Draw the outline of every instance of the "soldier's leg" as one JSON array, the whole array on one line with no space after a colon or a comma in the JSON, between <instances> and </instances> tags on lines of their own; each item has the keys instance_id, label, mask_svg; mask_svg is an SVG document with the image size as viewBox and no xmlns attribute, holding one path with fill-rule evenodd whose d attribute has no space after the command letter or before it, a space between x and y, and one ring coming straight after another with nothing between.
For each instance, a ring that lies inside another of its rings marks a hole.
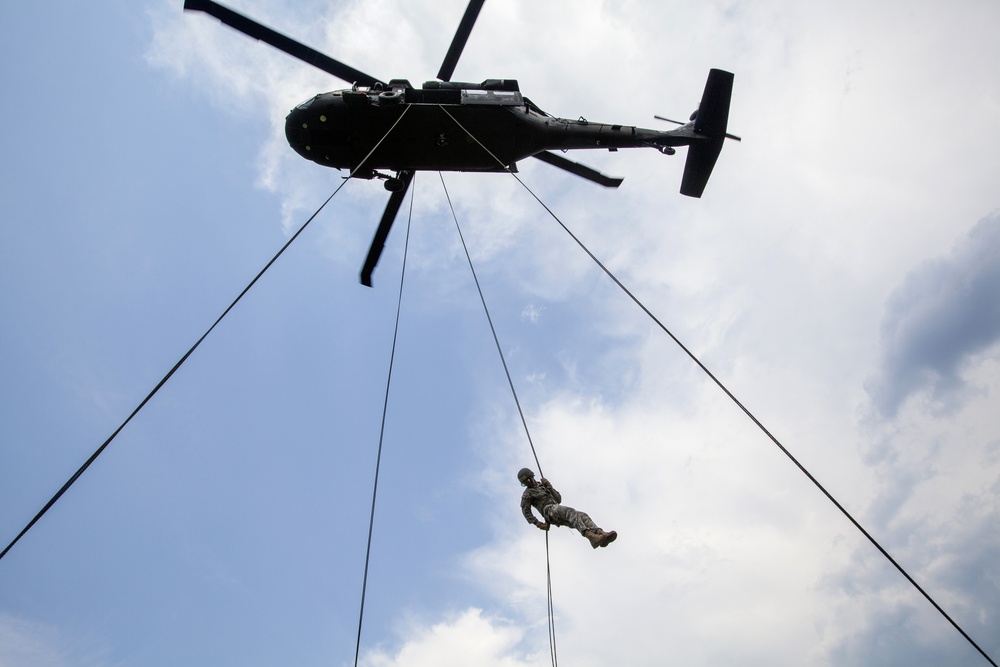
<instances>
[{"instance_id":1,"label":"soldier's leg","mask_svg":"<svg viewBox=\"0 0 1000 667\"><path fill-rule=\"evenodd\" d=\"M549 511L549 521L558 525L568 526L577 530L582 534L588 531L596 531L600 530L587 514L570 507L562 505L555 505Z\"/></svg>"}]
</instances>

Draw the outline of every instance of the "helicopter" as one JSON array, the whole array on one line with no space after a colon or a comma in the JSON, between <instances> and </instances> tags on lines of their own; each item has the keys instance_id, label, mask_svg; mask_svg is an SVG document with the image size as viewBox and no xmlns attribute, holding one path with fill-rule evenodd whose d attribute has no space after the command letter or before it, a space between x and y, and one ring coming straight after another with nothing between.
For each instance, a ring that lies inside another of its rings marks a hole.
<instances>
[{"instance_id":1,"label":"helicopter","mask_svg":"<svg viewBox=\"0 0 1000 667\"><path fill-rule=\"evenodd\" d=\"M416 88L405 79L383 81L321 53L212 0L184 0L184 10L204 12L244 34L275 47L350 84L352 88L317 94L292 109L286 118L285 133L290 146L303 157L325 167L350 170L348 178L381 179L390 196L361 271L360 283L371 288L371 277L415 171L516 172L519 160L532 157L606 187L617 188L624 179L612 177L553 152L583 149L600 149L614 152L621 148L650 147L672 156L679 145L688 147L679 193L700 199L726 139L741 140L727 131L734 74L711 68L699 106L686 123L655 116L680 126L668 131L560 118L547 113L521 93L516 79L487 79L480 82L458 82L450 80L485 0L470 0L435 80Z\"/></svg>"}]
</instances>

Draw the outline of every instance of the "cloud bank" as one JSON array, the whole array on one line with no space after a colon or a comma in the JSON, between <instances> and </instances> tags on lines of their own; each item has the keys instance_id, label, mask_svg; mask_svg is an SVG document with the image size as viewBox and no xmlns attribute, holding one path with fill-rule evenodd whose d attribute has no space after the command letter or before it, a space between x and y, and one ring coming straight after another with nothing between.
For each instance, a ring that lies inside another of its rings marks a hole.
<instances>
[{"instance_id":1,"label":"cloud bank","mask_svg":"<svg viewBox=\"0 0 1000 667\"><path fill-rule=\"evenodd\" d=\"M926 261L909 273L900 286L895 289L886 303L880 328L881 357L878 370L866 386L875 407L883 417L893 418L907 399L920 392L928 392L936 407L944 411L954 411L968 385L962 374L968 362L977 355L987 352L1000 338L1000 213L993 213L975 225L947 256Z\"/></svg>"}]
</instances>

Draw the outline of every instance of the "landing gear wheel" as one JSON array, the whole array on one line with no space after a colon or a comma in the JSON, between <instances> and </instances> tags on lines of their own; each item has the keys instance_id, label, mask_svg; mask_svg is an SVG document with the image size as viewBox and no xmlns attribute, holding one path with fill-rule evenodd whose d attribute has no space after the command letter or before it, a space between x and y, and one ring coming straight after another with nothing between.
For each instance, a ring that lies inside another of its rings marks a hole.
<instances>
[{"instance_id":1,"label":"landing gear wheel","mask_svg":"<svg viewBox=\"0 0 1000 667\"><path fill-rule=\"evenodd\" d=\"M384 181L383 185L386 190L390 192L397 192L401 190L405 187L405 183L401 179L393 177L389 177Z\"/></svg>"}]
</instances>

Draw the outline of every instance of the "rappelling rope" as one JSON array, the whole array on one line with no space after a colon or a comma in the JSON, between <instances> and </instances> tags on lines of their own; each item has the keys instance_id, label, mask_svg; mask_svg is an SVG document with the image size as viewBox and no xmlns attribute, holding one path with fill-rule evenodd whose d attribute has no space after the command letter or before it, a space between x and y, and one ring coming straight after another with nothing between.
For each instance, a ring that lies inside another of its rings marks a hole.
<instances>
[{"instance_id":1,"label":"rappelling rope","mask_svg":"<svg viewBox=\"0 0 1000 667\"><path fill-rule=\"evenodd\" d=\"M461 241L488 321L498 353L500 357L524 430L539 472L539 477L545 477L522 409L505 358L476 273L449 194L442 173L438 172Z\"/></svg>"},{"instance_id":2,"label":"rappelling rope","mask_svg":"<svg viewBox=\"0 0 1000 667\"><path fill-rule=\"evenodd\" d=\"M398 336L407 257L413 209L415 177L411 183L410 203L399 288L396 316L387 377L378 446L372 497L361 598L354 665L358 665L361 638L371 549L379 475L392 374L397 340Z\"/></svg>"},{"instance_id":3,"label":"rappelling rope","mask_svg":"<svg viewBox=\"0 0 1000 667\"><path fill-rule=\"evenodd\" d=\"M327 204L344 186L345 180L291 237L239 294L216 320L175 364L127 417L104 442L68 480L0 554L1 559L60 498L104 451L115 438L187 360L214 329L305 229Z\"/></svg>"},{"instance_id":4,"label":"rappelling rope","mask_svg":"<svg viewBox=\"0 0 1000 667\"><path fill-rule=\"evenodd\" d=\"M554 621L554 610L550 561L549 532L545 530L546 560L547 592L548 601L547 605L549 638L550 648L550 656L553 667L557 667L558 664L556 646L556 639Z\"/></svg>"},{"instance_id":5,"label":"rappelling rope","mask_svg":"<svg viewBox=\"0 0 1000 667\"><path fill-rule=\"evenodd\" d=\"M913 578L888 552L835 498L791 453L735 396L635 295L582 243L541 199L512 171L491 151L460 123L445 107L441 106L442 110L474 141L492 157L503 170L511 174L518 182L545 210L618 287L660 327L696 364L745 414L780 450L836 507L942 616L994 667L998 667L996 663L971 637Z\"/></svg>"},{"instance_id":6,"label":"rappelling rope","mask_svg":"<svg viewBox=\"0 0 1000 667\"><path fill-rule=\"evenodd\" d=\"M460 239L490 327L497 350L505 372L526 436L539 471L539 477L545 477L522 409L491 316L466 243L448 190L441 172L438 172ZM550 654L553 667L557 667L557 659L554 620L554 612L551 577L548 531L546 531L546 549L547 605Z\"/></svg>"},{"instance_id":7,"label":"rappelling rope","mask_svg":"<svg viewBox=\"0 0 1000 667\"><path fill-rule=\"evenodd\" d=\"M129 415L28 523L0 554L1 560L10 550L61 497L104 451L124 428L153 397L160 389L186 361L215 328L310 224L348 181L364 164L404 117L409 107L408 105L393 125L351 173L288 240L247 285L216 320L154 387Z\"/></svg>"}]
</instances>

